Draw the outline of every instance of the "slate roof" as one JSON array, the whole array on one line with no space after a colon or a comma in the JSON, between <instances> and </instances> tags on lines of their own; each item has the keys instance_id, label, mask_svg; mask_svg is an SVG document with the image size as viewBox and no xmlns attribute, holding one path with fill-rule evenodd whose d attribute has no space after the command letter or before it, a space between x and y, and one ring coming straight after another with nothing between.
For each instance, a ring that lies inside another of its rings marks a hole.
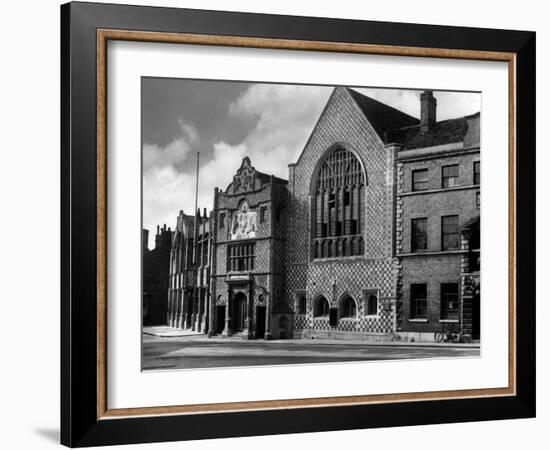
<instances>
[{"instance_id":1,"label":"slate roof","mask_svg":"<svg viewBox=\"0 0 550 450\"><path fill-rule=\"evenodd\" d=\"M411 149L441 145L459 142L463 141L468 129L467 119L464 117L451 119L438 122L431 126L425 133L421 133L420 126L411 127L391 130L387 133L386 142L398 143L402 144L405 149Z\"/></svg>"},{"instance_id":2,"label":"slate roof","mask_svg":"<svg viewBox=\"0 0 550 450\"><path fill-rule=\"evenodd\" d=\"M424 133L421 133L420 120L351 89L347 90L371 124L381 139L386 143L397 143L402 145L405 150L462 142L468 131L468 118L478 115L479 113L469 116L445 120L437 122Z\"/></svg>"},{"instance_id":3,"label":"slate roof","mask_svg":"<svg viewBox=\"0 0 550 450\"><path fill-rule=\"evenodd\" d=\"M394 129L418 125L420 121L413 117L385 104L371 98L351 89L347 89L353 99L362 111L365 116L369 121L379 136L383 139L386 131Z\"/></svg>"}]
</instances>

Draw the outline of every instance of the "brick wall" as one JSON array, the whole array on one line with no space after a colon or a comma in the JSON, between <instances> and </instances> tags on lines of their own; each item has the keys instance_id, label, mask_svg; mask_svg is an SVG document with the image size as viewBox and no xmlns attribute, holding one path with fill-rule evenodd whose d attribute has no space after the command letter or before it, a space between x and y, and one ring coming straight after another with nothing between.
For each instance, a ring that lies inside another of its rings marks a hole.
<instances>
[{"instance_id":1,"label":"brick wall","mask_svg":"<svg viewBox=\"0 0 550 450\"><path fill-rule=\"evenodd\" d=\"M432 332L440 329L440 283L458 283L461 287L461 247L451 251L442 251L441 232L441 216L459 215L459 230L463 224L480 214L476 199L479 186L473 184L473 172L474 162L480 160L479 149L462 149L455 145L455 149L450 148L435 156L425 149L417 151L416 159L398 159L403 153L398 156L396 168L397 181L396 216L396 254L399 258L398 269L399 274L398 287L398 330L406 332ZM410 285L416 283L427 283L428 310L426 323L410 321ZM427 250L412 255L411 228L412 219L426 217L428 235ZM442 190L442 166L459 164L459 174L456 187ZM427 191L412 192L412 171L419 169L428 169Z\"/></svg>"},{"instance_id":2,"label":"brick wall","mask_svg":"<svg viewBox=\"0 0 550 450\"><path fill-rule=\"evenodd\" d=\"M393 229L393 156L388 157L387 150L346 89L336 88L296 164L291 166L289 172L290 210L287 267L287 297L293 301L298 290L308 290L308 308L306 317L297 317L294 327L324 329L329 325L324 319L312 319L312 299L321 292L336 306L345 290L358 302L358 322L341 321L338 326L347 331L378 331L391 332L392 322L391 312L369 321L364 320L364 311L362 299L362 290L368 288L378 289L381 297L395 296L395 276L392 241ZM337 145L342 145L357 156L365 170L366 182L364 192L362 216L365 247L364 257L351 257L332 260L313 261L310 254L311 206L310 194L316 179L316 174L326 154Z\"/></svg>"},{"instance_id":3,"label":"brick wall","mask_svg":"<svg viewBox=\"0 0 550 450\"><path fill-rule=\"evenodd\" d=\"M402 298L402 314L401 331L432 332L441 329L440 318L440 287L441 283L458 283L460 286L460 255L456 254L451 254L447 255L442 255L426 257L420 256L403 257L403 270L402 281L403 285ZM410 322L410 284L427 283L427 322Z\"/></svg>"}]
</instances>

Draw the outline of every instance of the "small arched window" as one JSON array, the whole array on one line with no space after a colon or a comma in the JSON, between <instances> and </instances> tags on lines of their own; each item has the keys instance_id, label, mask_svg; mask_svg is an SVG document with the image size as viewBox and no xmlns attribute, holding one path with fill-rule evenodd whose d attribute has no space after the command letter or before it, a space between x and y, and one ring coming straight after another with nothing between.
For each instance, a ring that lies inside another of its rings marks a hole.
<instances>
[{"instance_id":1,"label":"small arched window","mask_svg":"<svg viewBox=\"0 0 550 450\"><path fill-rule=\"evenodd\" d=\"M313 313L314 317L321 317L328 316L329 312L329 305L328 301L325 297L321 295L321 296L317 297L314 303L314 309Z\"/></svg>"},{"instance_id":2,"label":"small arched window","mask_svg":"<svg viewBox=\"0 0 550 450\"><path fill-rule=\"evenodd\" d=\"M365 209L364 198L365 175L358 159L352 152L342 147L337 147L326 156L319 170L317 181L313 194L314 198L313 207L314 229L312 235L313 240L312 247L314 258L323 258L355 256L363 254L364 249L363 240L363 224L362 215Z\"/></svg>"},{"instance_id":3,"label":"small arched window","mask_svg":"<svg viewBox=\"0 0 550 450\"><path fill-rule=\"evenodd\" d=\"M378 313L378 299L376 295L369 295L368 299L367 300L367 315L377 315Z\"/></svg>"},{"instance_id":4,"label":"small arched window","mask_svg":"<svg viewBox=\"0 0 550 450\"><path fill-rule=\"evenodd\" d=\"M341 300L339 310L339 316L342 318L357 318L357 306L355 300L351 296L347 295Z\"/></svg>"}]
</instances>

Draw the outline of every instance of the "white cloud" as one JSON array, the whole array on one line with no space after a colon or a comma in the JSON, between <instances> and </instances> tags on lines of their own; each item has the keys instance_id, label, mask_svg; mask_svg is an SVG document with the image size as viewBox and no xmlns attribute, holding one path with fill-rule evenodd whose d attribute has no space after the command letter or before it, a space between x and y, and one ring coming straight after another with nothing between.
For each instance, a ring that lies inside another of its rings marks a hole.
<instances>
[{"instance_id":1,"label":"white cloud","mask_svg":"<svg viewBox=\"0 0 550 450\"><path fill-rule=\"evenodd\" d=\"M180 118L179 120L178 118L178 124L182 133L183 137L190 143L192 144L196 143L199 139L199 136L197 131L195 127L191 124L184 121Z\"/></svg>"},{"instance_id":2,"label":"white cloud","mask_svg":"<svg viewBox=\"0 0 550 450\"><path fill-rule=\"evenodd\" d=\"M318 87L279 85L253 85L229 106L229 115L245 117L257 117L257 122L255 127L238 146L250 157L252 163L258 170L284 178L288 178L288 164L296 161L304 146L332 90L328 87Z\"/></svg>"},{"instance_id":3,"label":"white cloud","mask_svg":"<svg viewBox=\"0 0 550 450\"><path fill-rule=\"evenodd\" d=\"M145 172L153 168L166 167L183 162L189 156L192 145L198 142L199 138L198 134L194 126L179 119L178 124L181 132L181 136L175 139L165 146L161 146L154 144L145 143L143 146L143 170Z\"/></svg>"},{"instance_id":4,"label":"white cloud","mask_svg":"<svg viewBox=\"0 0 550 450\"><path fill-rule=\"evenodd\" d=\"M195 173L183 173L176 170L172 164L161 166L155 166L143 172L143 227L150 230L153 235L156 226L166 224L174 230L178 213L181 209L187 214L193 214L195 207L195 192L196 186ZM232 179L234 173L240 165L245 153L245 146L229 146L223 143L214 144L213 159L200 165L198 206L201 210L206 207L209 212L213 206L213 190L216 185L224 190ZM155 238L150 235L150 242Z\"/></svg>"}]
</instances>

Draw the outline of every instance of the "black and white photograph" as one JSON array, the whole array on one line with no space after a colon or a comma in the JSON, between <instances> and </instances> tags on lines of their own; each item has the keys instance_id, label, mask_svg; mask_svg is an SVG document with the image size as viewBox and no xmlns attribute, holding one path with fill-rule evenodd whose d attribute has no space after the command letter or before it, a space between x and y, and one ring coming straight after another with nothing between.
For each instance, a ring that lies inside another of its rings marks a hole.
<instances>
[{"instance_id":1,"label":"black and white photograph","mask_svg":"<svg viewBox=\"0 0 550 450\"><path fill-rule=\"evenodd\" d=\"M480 310L480 133L481 93L470 92L258 83L250 82L142 77L142 370L155 370L433 358L478 357L481 349Z\"/></svg>"}]
</instances>

